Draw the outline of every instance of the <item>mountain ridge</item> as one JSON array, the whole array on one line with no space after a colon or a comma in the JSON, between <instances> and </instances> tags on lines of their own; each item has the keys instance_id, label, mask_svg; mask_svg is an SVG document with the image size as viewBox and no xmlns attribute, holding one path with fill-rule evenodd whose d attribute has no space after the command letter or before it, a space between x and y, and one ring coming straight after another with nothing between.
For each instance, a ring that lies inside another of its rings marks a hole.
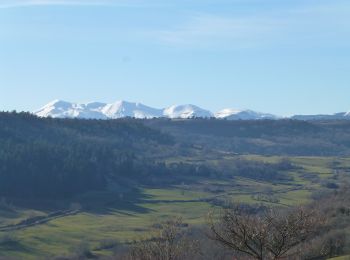
<instances>
[{"instance_id":1,"label":"mountain ridge","mask_svg":"<svg viewBox=\"0 0 350 260\"><path fill-rule=\"evenodd\" d=\"M142 104L142 103L119 100L113 103L94 102L84 103L74 103L57 99L52 101L33 113L39 117L66 118L95 119L115 119L129 117L140 119L163 118L161 117L173 119L177 118L181 119L194 118L212 118L232 120L267 120L288 119L309 121L316 120L350 120L350 112L342 112L333 114L299 115L295 115L288 117L283 117L268 113L259 112L247 109L245 110L241 110L230 108L226 108L214 113L209 110L190 104L174 105L164 108L156 108Z\"/></svg>"}]
</instances>

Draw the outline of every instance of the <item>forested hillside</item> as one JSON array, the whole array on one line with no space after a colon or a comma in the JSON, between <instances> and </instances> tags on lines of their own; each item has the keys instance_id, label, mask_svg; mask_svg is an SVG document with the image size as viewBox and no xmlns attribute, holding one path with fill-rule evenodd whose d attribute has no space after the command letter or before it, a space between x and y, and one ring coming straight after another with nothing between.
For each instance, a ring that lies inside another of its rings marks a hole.
<instances>
[{"instance_id":1,"label":"forested hillside","mask_svg":"<svg viewBox=\"0 0 350 260\"><path fill-rule=\"evenodd\" d=\"M280 176L277 169L268 165L254 165L242 162L234 163L227 166L222 162L219 166L206 164L205 160L215 158L220 153L242 154L279 155L337 156L350 154L350 122L315 122L311 123L300 121L234 121L202 119L178 120L155 119L151 120L122 119L114 120L41 119L26 113L0 113L0 196L35 198L37 197L58 198L68 197L88 191L104 189L109 182L125 183L126 187L134 188L135 183L147 185L165 185L183 182L185 176L221 176L232 169L236 169L235 175L250 174L259 175L272 181ZM168 163L177 156L191 157L196 155L203 163Z\"/></svg>"},{"instance_id":2,"label":"forested hillside","mask_svg":"<svg viewBox=\"0 0 350 260\"><path fill-rule=\"evenodd\" d=\"M237 121L210 119L198 119L189 120L177 120L157 119L145 121L146 125L159 129L176 137L177 142L185 144L194 144L198 147L213 149L242 154L280 155L293 156L341 156L350 155L350 122L345 120L343 121L314 121L310 122L295 120L267 120Z\"/></svg>"},{"instance_id":3,"label":"forested hillside","mask_svg":"<svg viewBox=\"0 0 350 260\"><path fill-rule=\"evenodd\" d=\"M0 196L37 197L41 196L52 197L64 197L94 189L103 189L109 179L114 179L133 175L135 169L133 165L137 161L142 161L160 152L162 147L166 147L172 144L172 138L132 120L106 121L97 121L40 119L29 114L0 113Z\"/></svg>"}]
</instances>

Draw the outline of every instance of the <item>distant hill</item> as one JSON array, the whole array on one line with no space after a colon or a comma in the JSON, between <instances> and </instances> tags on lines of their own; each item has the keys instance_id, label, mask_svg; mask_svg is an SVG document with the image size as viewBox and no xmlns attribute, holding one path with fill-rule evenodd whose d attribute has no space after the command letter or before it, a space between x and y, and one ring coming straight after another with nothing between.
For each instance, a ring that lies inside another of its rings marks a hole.
<instances>
[{"instance_id":1,"label":"distant hill","mask_svg":"<svg viewBox=\"0 0 350 260\"><path fill-rule=\"evenodd\" d=\"M345 112L340 112L342 113L338 113L330 115L321 114L317 115L296 115L291 117L291 119L300 120L310 121L323 120L349 120L350 118L350 114Z\"/></svg>"},{"instance_id":2,"label":"distant hill","mask_svg":"<svg viewBox=\"0 0 350 260\"><path fill-rule=\"evenodd\" d=\"M346 120L312 121L288 120L290 119L278 120L229 120L207 119L179 120L153 119L155 120L146 120L145 124L174 136L176 141L184 144L224 151L243 154L279 155L312 156L337 156L350 155L350 121Z\"/></svg>"}]
</instances>

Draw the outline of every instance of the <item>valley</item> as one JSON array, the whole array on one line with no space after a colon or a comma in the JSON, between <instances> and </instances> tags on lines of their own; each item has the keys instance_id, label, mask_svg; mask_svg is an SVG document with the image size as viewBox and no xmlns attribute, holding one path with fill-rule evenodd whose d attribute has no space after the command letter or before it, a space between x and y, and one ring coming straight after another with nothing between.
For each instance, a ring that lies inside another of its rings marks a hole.
<instances>
[{"instance_id":1,"label":"valley","mask_svg":"<svg viewBox=\"0 0 350 260\"><path fill-rule=\"evenodd\" d=\"M0 113L0 235L0 256L8 259L69 259L82 255L88 258L108 259L124 252L137 241L148 238L163 221L176 217L182 217L184 227L189 227L190 233L205 242L204 235L208 227L208 214L229 207L232 203L242 205L248 212L259 213L269 208L286 209L326 200L335 196L346 186L350 179L350 131L349 121L310 122L287 120L236 121L208 119L160 119L140 120L129 118L113 120L90 120L39 118L27 113ZM335 225L334 229L349 233L350 229L344 216L341 226Z\"/></svg>"},{"instance_id":2,"label":"valley","mask_svg":"<svg viewBox=\"0 0 350 260\"><path fill-rule=\"evenodd\" d=\"M146 186L140 188L137 195L133 192L123 194L112 188L106 191L100 191L90 192L66 201L61 202L67 205L78 205L82 208L78 213L57 218L41 224L22 228L9 232L0 232L1 237L10 234L12 241L0 240L0 251L2 256L10 256L18 258L34 259L73 254L82 243L81 236L83 240L91 248L94 255L99 256L113 255L114 250L118 247L128 244L147 234L155 223L173 216L182 216L185 223L195 227L205 226L208 212L229 202L234 201L253 206L270 205L281 207L286 207L309 203L320 191L332 193L333 188L327 188L327 184L341 185L344 180L348 179L350 167L350 159L329 157L289 157L292 163L299 167L295 170L288 171L287 175L292 178L288 181L274 182L256 180L252 178L239 177L231 178L222 177L216 178L184 178L183 183L179 185L172 185L166 188ZM31 208L11 206L9 209L3 208L0 220L1 225L17 223L26 218L31 218L48 214L55 209L36 207ZM242 159L261 162L276 163L286 158L275 156L268 156L251 155L238 158ZM220 159L216 158L206 163L212 164L225 163L238 159L236 157L224 156ZM197 158L171 158L172 161L191 161L197 163ZM100 246L107 242L111 243L110 247L104 248ZM186 186L187 181L192 184Z\"/></svg>"}]
</instances>

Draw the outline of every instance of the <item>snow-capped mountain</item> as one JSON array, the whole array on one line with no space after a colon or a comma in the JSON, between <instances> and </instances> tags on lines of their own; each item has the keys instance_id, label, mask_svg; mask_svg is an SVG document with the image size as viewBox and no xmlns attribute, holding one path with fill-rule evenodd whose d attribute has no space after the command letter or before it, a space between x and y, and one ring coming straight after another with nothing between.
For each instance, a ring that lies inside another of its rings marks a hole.
<instances>
[{"instance_id":1,"label":"snow-capped mountain","mask_svg":"<svg viewBox=\"0 0 350 260\"><path fill-rule=\"evenodd\" d=\"M167 108L163 110L163 115L164 117L173 118L187 118L200 117L205 118L214 117L213 113L207 110L201 108L197 106L188 104L190 105L174 105Z\"/></svg>"},{"instance_id":2,"label":"snow-capped mountain","mask_svg":"<svg viewBox=\"0 0 350 260\"><path fill-rule=\"evenodd\" d=\"M114 103L110 104L96 102L84 104L77 104L59 100L56 100L46 105L43 108L33 113L40 117L67 118L101 119L113 119L127 117L142 118L146 118L161 117L163 113L163 109L155 109L144 105L139 103L135 103L123 101L118 101Z\"/></svg>"},{"instance_id":3,"label":"snow-capped mountain","mask_svg":"<svg viewBox=\"0 0 350 260\"><path fill-rule=\"evenodd\" d=\"M131 117L142 119L143 118L148 118L161 117L163 113L163 109L157 109L146 106L140 103L135 103L123 101L118 101L112 104L108 104L103 107L101 111L107 118L116 119L116 118Z\"/></svg>"},{"instance_id":4,"label":"snow-capped mountain","mask_svg":"<svg viewBox=\"0 0 350 260\"><path fill-rule=\"evenodd\" d=\"M101 111L106 104L97 102L93 103L83 104L76 104L60 100L56 100L49 103L36 112L34 112L37 116L42 117L65 118L82 118L87 119L91 118L100 119L108 119Z\"/></svg>"},{"instance_id":5,"label":"snow-capped mountain","mask_svg":"<svg viewBox=\"0 0 350 260\"><path fill-rule=\"evenodd\" d=\"M81 104L58 100L56 100L49 103L37 111L33 113L40 117L67 118L96 119L115 119L119 118L130 117L142 119L146 118L158 118L162 117L171 119L178 118L182 119L199 117L204 118L208 118L215 117L219 119L234 120L265 120L263 119L273 120L282 119L282 118L272 114L258 112L250 110L224 109L214 114L210 111L191 104L181 105L175 105L161 109L155 108L138 103L123 101L117 101L111 104L96 102ZM350 120L350 111L327 115L296 115L289 117L284 117L290 119L307 121L318 120Z\"/></svg>"},{"instance_id":6,"label":"snow-capped mountain","mask_svg":"<svg viewBox=\"0 0 350 260\"><path fill-rule=\"evenodd\" d=\"M215 114L215 117L218 118L230 120L253 120L272 119L278 119L278 117L274 115L270 114L256 112L251 110L245 110L227 109L223 109Z\"/></svg>"},{"instance_id":7,"label":"snow-capped mountain","mask_svg":"<svg viewBox=\"0 0 350 260\"><path fill-rule=\"evenodd\" d=\"M209 111L193 105L176 105L163 109L154 108L138 103L123 101L117 101L111 104L101 103L97 102L84 104L77 104L59 100L55 100L33 113L40 117L67 118L97 119L114 119L127 117L142 118L156 118L160 117L175 118L211 117L214 115Z\"/></svg>"}]
</instances>

